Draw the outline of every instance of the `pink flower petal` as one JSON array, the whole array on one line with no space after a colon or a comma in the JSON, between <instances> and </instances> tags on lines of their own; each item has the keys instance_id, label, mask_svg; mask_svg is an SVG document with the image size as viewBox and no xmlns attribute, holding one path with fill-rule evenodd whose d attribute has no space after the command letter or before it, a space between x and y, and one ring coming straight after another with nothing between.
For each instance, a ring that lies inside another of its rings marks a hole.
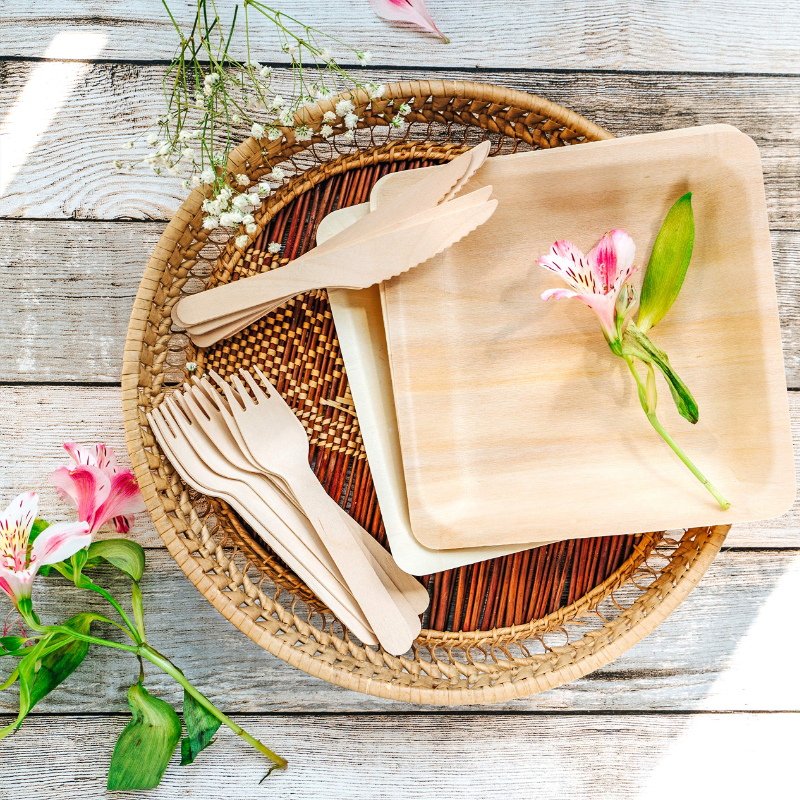
<instances>
[{"instance_id":1,"label":"pink flower petal","mask_svg":"<svg viewBox=\"0 0 800 800\"><path fill-rule=\"evenodd\" d=\"M19 495L11 502L0 517L0 536L10 536L15 533L19 532L19 536L23 539L26 547L29 534L35 520L38 509L38 498L35 492L28 492Z\"/></svg>"},{"instance_id":2,"label":"pink flower petal","mask_svg":"<svg viewBox=\"0 0 800 800\"><path fill-rule=\"evenodd\" d=\"M33 580L35 573L31 570L24 570L20 572L16 572L0 565L0 590L5 592L16 606L19 600L26 597L30 597Z\"/></svg>"},{"instance_id":3,"label":"pink flower petal","mask_svg":"<svg viewBox=\"0 0 800 800\"><path fill-rule=\"evenodd\" d=\"M51 475L51 481L55 486L59 495L64 499L72 502L77 508L79 520L89 522L96 531L93 520L99 509L109 496L111 481L98 467L91 465L80 465L71 470L66 467L57 468Z\"/></svg>"},{"instance_id":4,"label":"pink flower petal","mask_svg":"<svg viewBox=\"0 0 800 800\"><path fill-rule=\"evenodd\" d=\"M111 487L106 501L97 511L92 526L95 531L114 518L123 517L144 511L146 507L134 475L128 471L115 474L111 481Z\"/></svg>"},{"instance_id":5,"label":"pink flower petal","mask_svg":"<svg viewBox=\"0 0 800 800\"><path fill-rule=\"evenodd\" d=\"M578 292L599 293L602 289L597 282L595 273L591 266L587 257L572 243L566 240L559 240L553 244L549 254L538 259L539 265L557 274L574 289Z\"/></svg>"},{"instance_id":6,"label":"pink flower petal","mask_svg":"<svg viewBox=\"0 0 800 800\"><path fill-rule=\"evenodd\" d=\"M636 248L632 239L624 230L616 229L605 234L600 241L588 254L588 260L602 284L604 291L617 286L617 277L622 274L629 274L634 261Z\"/></svg>"},{"instance_id":7,"label":"pink flower petal","mask_svg":"<svg viewBox=\"0 0 800 800\"><path fill-rule=\"evenodd\" d=\"M370 0L370 4L377 15L385 20L406 22L416 25L436 34L442 38L448 41L435 24L426 7L424 0Z\"/></svg>"},{"instance_id":8,"label":"pink flower petal","mask_svg":"<svg viewBox=\"0 0 800 800\"><path fill-rule=\"evenodd\" d=\"M567 289L559 288L547 290L541 294L541 300L546 301L553 299L568 299L578 297L578 293Z\"/></svg>"},{"instance_id":9,"label":"pink flower petal","mask_svg":"<svg viewBox=\"0 0 800 800\"><path fill-rule=\"evenodd\" d=\"M85 522L73 522L69 523L58 523L51 525L40 533L33 543L31 553L31 566L37 570L43 566L56 563L69 557L79 550L91 544L92 538L89 524Z\"/></svg>"}]
</instances>

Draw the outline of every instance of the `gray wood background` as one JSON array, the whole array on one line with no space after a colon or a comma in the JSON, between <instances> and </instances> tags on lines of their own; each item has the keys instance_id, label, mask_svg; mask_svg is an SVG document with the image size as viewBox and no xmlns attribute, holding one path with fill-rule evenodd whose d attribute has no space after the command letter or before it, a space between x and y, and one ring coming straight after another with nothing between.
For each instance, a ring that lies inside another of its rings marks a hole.
<instances>
[{"instance_id":1,"label":"gray wood background","mask_svg":"<svg viewBox=\"0 0 800 800\"><path fill-rule=\"evenodd\" d=\"M148 519L139 518L132 534L147 548L148 568L143 584L147 622L155 646L169 654L216 703L290 760L290 769L258 786L265 762L228 731L188 769L173 763L153 798L309 798L440 797L633 798L790 796L800 730L800 645L795 618L800 601L800 508L778 520L735 527L724 549L694 593L656 632L606 668L550 693L496 707L442 710L401 705L341 690L287 667L242 636L199 595L168 556ZM61 506L46 482L64 440L106 441L126 460L120 411L119 374L127 319L146 259L184 194L178 182L145 174L114 175L108 167L123 143L160 113L160 81L174 46L172 31L158 0L0 0L0 421L0 500L31 487L40 490L44 516L58 514ZM621 136L713 122L731 122L755 139L761 151L772 232L791 409L800 442L800 181L800 6L789 0L648 0L563 0L556 5L533 0L428 0L429 9L452 43L374 18L366 0L283 0L278 6L374 54L368 73L384 81L430 75L500 83L560 102ZM19 733L0 744L0 799L104 797L105 774L115 738L126 722L125 691L137 675L131 659L99 651L60 689L40 704ZM60 616L86 603L57 580L38 583L37 604L44 615ZM153 675L149 685L168 700L179 700L173 685ZM0 726L16 708L12 691L0 694ZM261 61L281 61L271 40L264 39ZM188 18L191 0L172 0L178 18Z\"/></svg>"}]
</instances>

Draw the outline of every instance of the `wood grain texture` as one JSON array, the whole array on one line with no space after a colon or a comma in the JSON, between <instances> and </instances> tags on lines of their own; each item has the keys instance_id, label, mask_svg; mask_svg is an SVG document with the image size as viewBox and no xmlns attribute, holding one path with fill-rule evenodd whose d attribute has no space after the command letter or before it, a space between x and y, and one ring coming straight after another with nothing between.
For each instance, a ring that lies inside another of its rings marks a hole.
<instances>
[{"instance_id":1,"label":"wood grain texture","mask_svg":"<svg viewBox=\"0 0 800 800\"><path fill-rule=\"evenodd\" d=\"M370 50L377 64L416 66L535 68L544 65L573 69L603 69L782 73L796 72L800 53L800 22L783 0L765 0L755 5L744 0L693 2L689 0L644 4L629 0L566 0L558 5L558 14L546 14L536 0L493 0L489 14L481 4L465 4L456 0L429 0L428 7L439 28L452 39L449 45L411 26L378 20L363 0L346 0L332 4L308 0L283 0L277 7L357 48ZM39 57L49 53L84 57L65 34L102 36L99 57L129 60L171 58L176 45L176 34L160 3L155 0L61 3L56 0L39 0L35 3L10 0L5 5L5 30L1 55ZM283 60L271 29L263 24L253 26L257 42L253 55L263 61ZM193 2L177 0L168 4L182 26L191 19ZM224 20L229 20L234 0L216 2ZM244 49L241 36L234 39L233 53ZM251 20L259 19L251 9Z\"/></svg>"},{"instance_id":2,"label":"wood grain texture","mask_svg":"<svg viewBox=\"0 0 800 800\"><path fill-rule=\"evenodd\" d=\"M0 452L0 496L8 497L29 489L40 492L41 516L52 519L65 514L66 508L49 485L49 473L64 461L61 443L71 440L86 443L102 441L110 445L120 457L122 463L128 464L122 421L120 391L116 388L21 386L0 386L0 439L4 445ZM800 500L796 500L793 509L787 514L775 520L734 526L726 539L726 545L740 547L800 547ZM161 541L147 515L138 515L132 534L144 546L161 546ZM800 394L791 391L789 398L792 419L796 469L800 475Z\"/></svg>"},{"instance_id":3,"label":"wood grain texture","mask_svg":"<svg viewBox=\"0 0 800 800\"><path fill-rule=\"evenodd\" d=\"M0 340L0 382L118 382L124 339L133 302L145 264L163 228L163 223L0 220L0 267L3 277L0 287L0 329L5 333ZM800 274L796 268L800 249L800 231L772 231L772 246L782 332L785 368L789 387L800 388Z\"/></svg>"},{"instance_id":4,"label":"wood grain texture","mask_svg":"<svg viewBox=\"0 0 800 800\"><path fill-rule=\"evenodd\" d=\"M0 201L0 216L63 219L169 219L186 195L177 178L156 177L142 167L127 175L112 172L112 160L143 154L145 150L122 151L122 143L145 132L151 121L164 111L160 84L164 67L132 64L96 64L87 66L57 112L57 124L51 124L33 144ZM620 136L719 122L732 123L754 138L760 148L772 228L800 229L800 186L794 178L798 171L797 131L800 120L800 78L739 76L488 71L478 74L448 69L435 74L437 78L478 80L538 94L572 109ZM0 120L8 113L38 65L34 63L0 61ZM384 69L363 74L384 81L420 76L417 72Z\"/></svg>"},{"instance_id":5,"label":"wood grain texture","mask_svg":"<svg viewBox=\"0 0 800 800\"><path fill-rule=\"evenodd\" d=\"M616 711L792 711L800 708L800 691L794 667L800 654L800 642L784 633L793 628L800 591L800 554L796 552L722 552L689 598L648 637L607 666L576 681L539 695L491 706L493 710L596 712L612 709ZM148 641L182 668L192 682L226 712L283 713L410 711L420 708L343 690L293 668L262 650L217 613L187 580L165 550L147 550L147 568L142 584ZM109 650L92 650L90 661L37 706L37 713L118 713L126 710L125 691L137 677L137 661L127 654ZM61 577L38 580L34 598L38 613L48 622L88 609L104 613L102 600L69 587ZM175 683L148 666L147 687L171 702L180 703L181 690ZM98 581L124 602L130 584L108 570L98 572ZM0 694L0 713L11 713L17 707L16 689ZM763 650L770 650L770 680L762 680ZM5 618L9 603L2 597L0 611ZM117 635L104 627L102 635ZM3 675L9 667L0 663Z\"/></svg>"},{"instance_id":6,"label":"wood grain texture","mask_svg":"<svg viewBox=\"0 0 800 800\"><path fill-rule=\"evenodd\" d=\"M675 795L675 776L679 773L683 800L784 796L800 726L800 714L583 716L456 714L375 715L366 718L338 715L313 719L282 716L237 715L236 721L290 761L286 772L276 772L258 786L266 770L264 759L223 727L214 744L190 767L180 767L175 756L159 788L145 793L119 793L118 797L181 800L185 798L341 798L371 800L377 796L418 800L442 796L473 798L495 795L512 798L536 796L537 800L637 800L667 800ZM127 721L119 717L70 716L56 720L34 718L4 744L4 755L19 771L2 796L8 800L25 800L37 794L51 800L71 800L79 786L81 798L96 800L106 797L105 780L113 744ZM70 769L42 770L42 742L47 741L47 761Z\"/></svg>"},{"instance_id":7,"label":"wood grain texture","mask_svg":"<svg viewBox=\"0 0 800 800\"><path fill-rule=\"evenodd\" d=\"M0 294L0 329L3 333L0 349L0 381L41 381L119 382L124 342L128 321L144 267L163 230L163 223L96 223L78 222L0 221L0 262L3 278Z\"/></svg>"}]
</instances>

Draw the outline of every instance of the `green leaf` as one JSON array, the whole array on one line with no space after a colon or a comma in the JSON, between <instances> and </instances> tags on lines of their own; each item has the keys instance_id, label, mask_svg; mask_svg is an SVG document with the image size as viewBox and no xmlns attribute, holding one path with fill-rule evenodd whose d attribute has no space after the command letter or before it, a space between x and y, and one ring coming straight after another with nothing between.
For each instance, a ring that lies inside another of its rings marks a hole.
<instances>
[{"instance_id":1,"label":"green leaf","mask_svg":"<svg viewBox=\"0 0 800 800\"><path fill-rule=\"evenodd\" d=\"M33 542L43 530L50 526L50 523L42 519L36 518L32 527L30 535L28 540L29 544Z\"/></svg>"},{"instance_id":2,"label":"green leaf","mask_svg":"<svg viewBox=\"0 0 800 800\"><path fill-rule=\"evenodd\" d=\"M128 702L133 718L123 731L115 746L109 770L107 785L108 791L129 790L144 790L154 788L159 784L181 735L181 724L178 715L166 702L150 695L139 682L128 690Z\"/></svg>"},{"instance_id":3,"label":"green leaf","mask_svg":"<svg viewBox=\"0 0 800 800\"><path fill-rule=\"evenodd\" d=\"M27 646L28 641L24 636L9 635L0 637L0 647L7 650L15 650Z\"/></svg>"},{"instance_id":4,"label":"green leaf","mask_svg":"<svg viewBox=\"0 0 800 800\"><path fill-rule=\"evenodd\" d=\"M183 715L188 735L181 740L181 765L191 764L200 752L212 743L214 735L222 723L203 706L189 693L184 692Z\"/></svg>"},{"instance_id":5,"label":"green leaf","mask_svg":"<svg viewBox=\"0 0 800 800\"><path fill-rule=\"evenodd\" d=\"M88 559L102 558L137 582L141 579L145 564L145 557L143 549L139 544L125 539L111 539L92 543L88 550Z\"/></svg>"},{"instance_id":6,"label":"green leaf","mask_svg":"<svg viewBox=\"0 0 800 800\"><path fill-rule=\"evenodd\" d=\"M691 203L691 191L679 199L669 211L656 238L645 275L641 292L640 307L637 325L643 333L655 325L666 315L680 292L692 254L695 230L693 213Z\"/></svg>"},{"instance_id":7,"label":"green leaf","mask_svg":"<svg viewBox=\"0 0 800 800\"><path fill-rule=\"evenodd\" d=\"M646 363L652 364L660 370L666 380L679 413L692 424L696 424L699 418L699 412L697 404L688 388L671 367L667 354L659 348L634 324L629 324L623 337L622 348L623 355L637 358Z\"/></svg>"},{"instance_id":8,"label":"green leaf","mask_svg":"<svg viewBox=\"0 0 800 800\"><path fill-rule=\"evenodd\" d=\"M68 638L65 643L42 658L31 691L31 708L60 684L70 675L74 672L84 659L89 649L89 643L78 639ZM89 635L92 622L105 619L101 615L86 613L81 613L67 620L63 625L85 635Z\"/></svg>"}]
</instances>

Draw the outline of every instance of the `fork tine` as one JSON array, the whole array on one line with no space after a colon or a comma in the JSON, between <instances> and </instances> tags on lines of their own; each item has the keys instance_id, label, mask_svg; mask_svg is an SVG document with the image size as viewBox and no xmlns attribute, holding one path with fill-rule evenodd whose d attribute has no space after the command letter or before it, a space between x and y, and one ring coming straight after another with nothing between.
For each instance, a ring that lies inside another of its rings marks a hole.
<instances>
[{"instance_id":1,"label":"fork tine","mask_svg":"<svg viewBox=\"0 0 800 800\"><path fill-rule=\"evenodd\" d=\"M276 390L270 381L262 371L257 365L253 365L253 369L255 370L259 377L263 385L264 390L269 397L272 397Z\"/></svg>"},{"instance_id":2,"label":"fork tine","mask_svg":"<svg viewBox=\"0 0 800 800\"><path fill-rule=\"evenodd\" d=\"M242 382L237 375L231 375L231 379L237 390L240 402L244 404L245 409L254 407L256 405L255 401L251 398Z\"/></svg>"},{"instance_id":3,"label":"fork tine","mask_svg":"<svg viewBox=\"0 0 800 800\"><path fill-rule=\"evenodd\" d=\"M248 384L254 395L256 403L266 401L268 397L257 383L250 372L243 369L238 370Z\"/></svg>"},{"instance_id":4,"label":"fork tine","mask_svg":"<svg viewBox=\"0 0 800 800\"><path fill-rule=\"evenodd\" d=\"M217 391L214 388L206 378L202 377L192 376L193 385L193 389L205 398L221 412L226 411L230 412L230 407L226 399Z\"/></svg>"},{"instance_id":5,"label":"fork tine","mask_svg":"<svg viewBox=\"0 0 800 800\"><path fill-rule=\"evenodd\" d=\"M228 405L228 409L232 414L234 406L242 409L242 402L238 399L238 395L230 385L215 372L212 369L209 373L218 386L222 391Z\"/></svg>"}]
</instances>

